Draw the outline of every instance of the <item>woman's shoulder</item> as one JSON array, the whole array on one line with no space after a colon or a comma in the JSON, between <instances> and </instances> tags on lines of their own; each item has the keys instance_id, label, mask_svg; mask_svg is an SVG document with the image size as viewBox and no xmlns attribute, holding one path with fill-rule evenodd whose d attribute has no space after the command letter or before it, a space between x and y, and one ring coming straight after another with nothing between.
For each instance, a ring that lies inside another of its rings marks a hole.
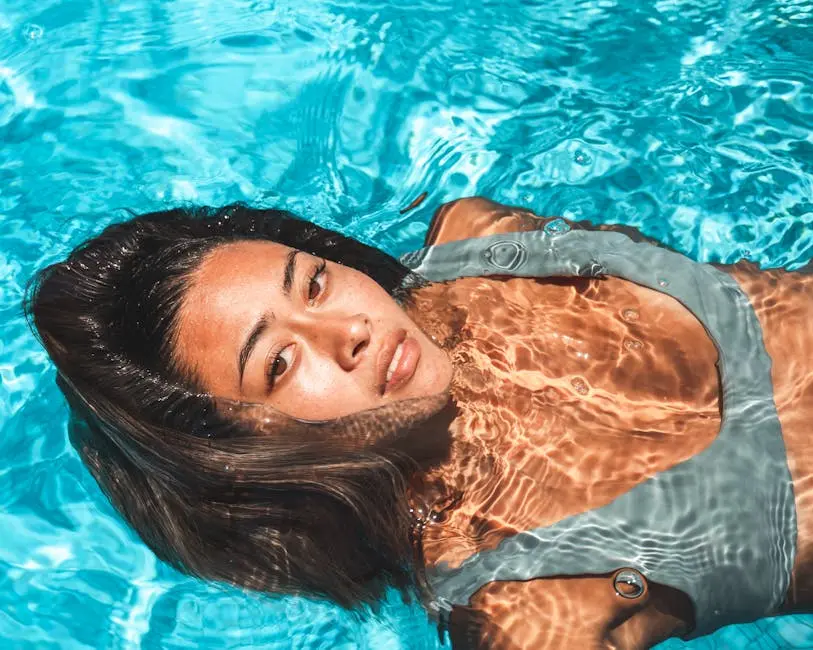
<instances>
[{"instance_id":1,"label":"woman's shoulder","mask_svg":"<svg viewBox=\"0 0 813 650\"><path fill-rule=\"evenodd\" d=\"M441 205L433 215L424 243L425 246L442 244L469 238L480 237L496 234L534 230L543 226L548 219L540 217L525 209L498 203L483 197L476 196L458 199Z\"/></svg>"},{"instance_id":2,"label":"woman's shoulder","mask_svg":"<svg viewBox=\"0 0 813 650\"><path fill-rule=\"evenodd\" d=\"M434 213L423 246L437 245L472 238L542 229L550 222L556 220L566 224L570 229L589 230L600 230L621 232L634 241L663 246L659 242L647 237L635 228L619 224L595 224L585 220L575 222L556 216L546 216L538 215L528 209L499 203L480 196L458 199L441 205Z\"/></svg>"}]
</instances>

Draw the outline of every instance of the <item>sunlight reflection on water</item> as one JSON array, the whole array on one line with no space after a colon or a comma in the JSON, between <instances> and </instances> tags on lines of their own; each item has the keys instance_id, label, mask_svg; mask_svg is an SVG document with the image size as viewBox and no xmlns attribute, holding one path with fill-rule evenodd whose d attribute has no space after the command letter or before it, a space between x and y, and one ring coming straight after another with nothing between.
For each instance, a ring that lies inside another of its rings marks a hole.
<instances>
[{"instance_id":1,"label":"sunlight reflection on water","mask_svg":"<svg viewBox=\"0 0 813 650\"><path fill-rule=\"evenodd\" d=\"M328 604L289 598L267 601L183 578L156 561L114 515L66 442L64 408L46 357L26 329L18 306L31 273L129 210L143 211L188 201L216 204L237 200L282 206L399 253L420 245L432 210L443 201L475 193L551 215L629 224L700 260L730 261L746 256L767 266L794 266L811 258L813 198L813 2L806 0L618 2L614 0L461 3L237 0L0 1L0 311L4 333L1 349L0 523L6 532L0 550L0 639L12 647L118 647L435 648L437 638L420 609L390 598L380 613L362 622ZM789 617L733 628L687 645L693 648L811 647L810 617ZM397 210L425 190L431 195L421 208L402 217Z\"/></svg>"}]
</instances>

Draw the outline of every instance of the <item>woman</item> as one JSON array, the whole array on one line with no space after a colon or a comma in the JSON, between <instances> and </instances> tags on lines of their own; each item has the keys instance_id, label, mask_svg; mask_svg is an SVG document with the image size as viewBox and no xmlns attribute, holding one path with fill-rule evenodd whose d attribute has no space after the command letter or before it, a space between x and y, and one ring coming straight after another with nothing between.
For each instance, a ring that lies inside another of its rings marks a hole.
<instances>
[{"instance_id":1,"label":"woman","mask_svg":"<svg viewBox=\"0 0 813 650\"><path fill-rule=\"evenodd\" d=\"M427 284L380 252L278 213L237 207L192 216L180 211L145 216L113 227L40 275L28 305L34 324L59 370L59 381L73 408L72 440L114 504L160 557L191 573L260 590L318 593L347 605L374 601L388 582L407 590L416 574L433 611L449 626L455 647L648 647L670 636L705 633L724 623L810 606L809 489L813 466L805 431L813 396L808 377L813 338L800 327L813 312L809 276L738 265L711 279L725 291L689 286L701 298L694 314L668 293L701 266L648 246L630 252L681 272L658 278L653 289L607 272L616 261L623 276L627 239L613 233L583 240L595 248L574 278L514 278L521 265L542 259L538 245L558 260L577 239L567 225L476 198L443 206L432 221L427 246L484 236L406 260L432 276L452 281ZM731 349L713 303L747 296L753 309L728 323L757 351ZM752 367L772 380L773 395L741 389L752 385L728 369ZM496 276L450 279L448 262L465 253L472 273ZM721 494L695 489L709 477L723 481ZM645 528L624 529L634 519Z\"/></svg>"}]
</instances>

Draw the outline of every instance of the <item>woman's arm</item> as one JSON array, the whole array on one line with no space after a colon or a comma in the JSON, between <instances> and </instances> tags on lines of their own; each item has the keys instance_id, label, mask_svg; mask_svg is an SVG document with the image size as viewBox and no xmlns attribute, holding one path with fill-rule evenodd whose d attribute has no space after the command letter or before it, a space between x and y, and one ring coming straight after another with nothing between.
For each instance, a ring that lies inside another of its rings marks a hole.
<instances>
[{"instance_id":1,"label":"woman's arm","mask_svg":"<svg viewBox=\"0 0 813 650\"><path fill-rule=\"evenodd\" d=\"M451 617L450 634L454 650L526 650L548 648L555 649L564 648L644 650L672 636L688 634L692 617L691 604L686 596L675 590L655 584L647 584L643 593L636 597L624 598L617 591L613 575L567 577L533 580L525 582L493 582L482 588L473 598L471 607L454 609Z\"/></svg>"}]
</instances>

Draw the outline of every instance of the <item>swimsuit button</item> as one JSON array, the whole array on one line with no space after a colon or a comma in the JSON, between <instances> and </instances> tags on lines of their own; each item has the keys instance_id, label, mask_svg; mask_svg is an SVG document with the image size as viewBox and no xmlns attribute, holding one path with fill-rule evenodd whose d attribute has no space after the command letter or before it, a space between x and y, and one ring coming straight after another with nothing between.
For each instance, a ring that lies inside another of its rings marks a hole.
<instances>
[{"instance_id":1,"label":"swimsuit button","mask_svg":"<svg viewBox=\"0 0 813 650\"><path fill-rule=\"evenodd\" d=\"M623 569L616 572L613 582L616 593L623 598L628 599L636 599L642 596L646 591L646 581L643 575L638 571L634 569Z\"/></svg>"}]
</instances>

